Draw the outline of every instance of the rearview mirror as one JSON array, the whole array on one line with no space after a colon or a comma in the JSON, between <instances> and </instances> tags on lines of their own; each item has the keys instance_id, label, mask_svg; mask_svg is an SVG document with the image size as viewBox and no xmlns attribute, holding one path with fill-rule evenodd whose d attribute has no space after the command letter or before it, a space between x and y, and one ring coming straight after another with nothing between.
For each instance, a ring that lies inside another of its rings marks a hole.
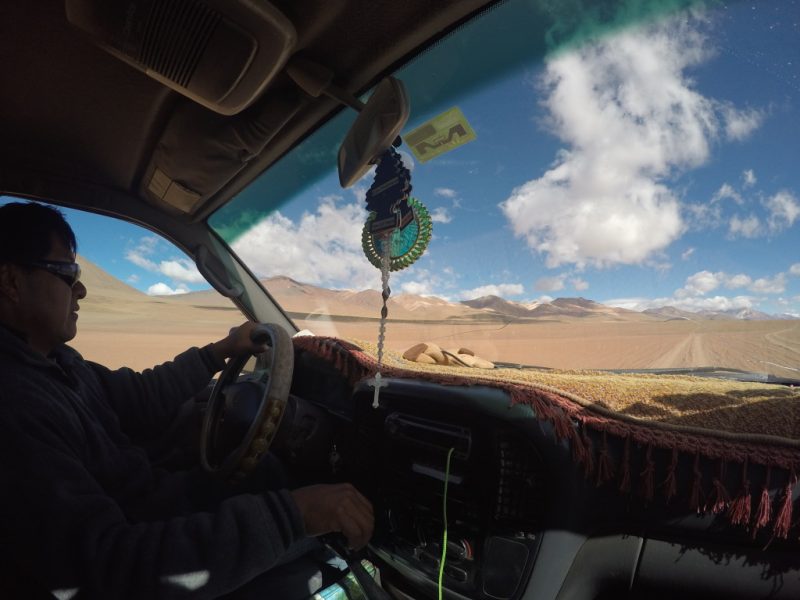
<instances>
[{"instance_id":1,"label":"rearview mirror","mask_svg":"<svg viewBox=\"0 0 800 600\"><path fill-rule=\"evenodd\" d=\"M349 187L361 178L376 158L392 145L408 119L410 112L410 107L404 86L397 78L388 77L379 84L353 124L339 149L338 158L338 168L340 184L344 188Z\"/></svg>"}]
</instances>

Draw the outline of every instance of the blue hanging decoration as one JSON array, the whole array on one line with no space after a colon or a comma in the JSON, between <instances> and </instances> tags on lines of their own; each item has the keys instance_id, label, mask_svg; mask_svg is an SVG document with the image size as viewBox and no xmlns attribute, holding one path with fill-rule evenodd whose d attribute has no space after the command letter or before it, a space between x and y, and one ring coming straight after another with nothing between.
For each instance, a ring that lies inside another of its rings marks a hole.
<instances>
[{"instance_id":1,"label":"blue hanging decoration","mask_svg":"<svg viewBox=\"0 0 800 600\"><path fill-rule=\"evenodd\" d=\"M410 171L404 166L401 155L391 146L379 158L373 183L366 195L367 208L370 212L362 232L362 248L369 261L381 271L382 303L378 340L377 373L368 383L374 388L373 407L378 408L381 388L386 386L381 374L388 309L387 304L391 291L389 287L389 272L409 267L424 253L431 238L432 224L428 211L421 202L411 196Z\"/></svg>"},{"instance_id":2,"label":"blue hanging decoration","mask_svg":"<svg viewBox=\"0 0 800 600\"><path fill-rule=\"evenodd\" d=\"M378 268L382 268L383 257L389 251L389 271L397 271L409 266L422 256L431 238L432 224L428 211L420 201L410 196L411 188L410 171L404 166L401 155L391 147L381 155L377 165L375 178L366 196L367 208L370 212L362 232L362 248L369 261Z\"/></svg>"}]
</instances>

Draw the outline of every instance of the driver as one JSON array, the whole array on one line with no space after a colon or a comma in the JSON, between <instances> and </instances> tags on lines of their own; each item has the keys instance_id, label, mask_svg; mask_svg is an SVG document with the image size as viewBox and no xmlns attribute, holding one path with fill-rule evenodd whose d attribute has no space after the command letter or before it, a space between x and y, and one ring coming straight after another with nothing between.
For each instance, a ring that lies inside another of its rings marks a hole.
<instances>
[{"instance_id":1,"label":"driver","mask_svg":"<svg viewBox=\"0 0 800 600\"><path fill-rule=\"evenodd\" d=\"M254 323L245 323L220 340L201 348L190 348L171 361L141 373L125 368L114 371L84 359L65 343L76 337L79 302L88 294L75 261L76 240L70 227L58 209L33 203L13 203L0 207L0 556L0 596L36 597L31 590L48 591L57 598L274 598L284 600L309 596L325 584L325 567L317 564L321 545L313 537L340 531L354 548L363 548L373 533L373 515L370 503L351 484L319 485L288 490L279 482L247 481L237 488L212 483L197 470L170 472L153 467L143 446L145 439L167 430L184 402L202 390L228 357L265 350L249 340Z\"/></svg>"}]
</instances>

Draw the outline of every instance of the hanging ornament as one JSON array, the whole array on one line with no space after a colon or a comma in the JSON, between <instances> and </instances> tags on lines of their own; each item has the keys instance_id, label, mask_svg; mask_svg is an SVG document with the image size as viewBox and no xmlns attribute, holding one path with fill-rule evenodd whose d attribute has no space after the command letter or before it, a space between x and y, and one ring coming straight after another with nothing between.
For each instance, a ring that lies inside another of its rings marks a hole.
<instances>
[{"instance_id":1,"label":"hanging ornament","mask_svg":"<svg viewBox=\"0 0 800 600\"><path fill-rule=\"evenodd\" d=\"M366 195L367 208L370 212L362 232L362 248L368 260L381 271L382 291L382 304L378 341L378 366L376 376L370 382L374 389L373 408L378 406L380 389L386 385L381 379L381 371L388 308L387 304L391 291L389 287L389 272L403 269L411 265L424 253L431 238L432 224L428 211L420 201L411 197L410 171L404 166L401 155L391 146L381 156L378 162L374 181Z\"/></svg>"},{"instance_id":2,"label":"hanging ornament","mask_svg":"<svg viewBox=\"0 0 800 600\"><path fill-rule=\"evenodd\" d=\"M394 271L399 270L411 265L423 254L431 238L432 223L428 211L419 200L410 197L411 187L410 171L404 166L401 155L392 146L380 156L374 180L366 195L367 210L371 211L362 231L362 248L368 259L376 268L381 268L382 258L385 252L385 245L389 243L389 270Z\"/></svg>"},{"instance_id":3,"label":"hanging ornament","mask_svg":"<svg viewBox=\"0 0 800 600\"><path fill-rule=\"evenodd\" d=\"M424 252L430 240L432 228L432 222L426 207L415 198L411 197L407 202L413 214L413 219L403 228L395 228L384 237L380 237L371 231L371 226L376 218L376 213L370 213L362 232L362 248L369 261L377 268L382 268L382 258L388 244L389 256L389 271L396 271L407 267L414 263Z\"/></svg>"}]
</instances>

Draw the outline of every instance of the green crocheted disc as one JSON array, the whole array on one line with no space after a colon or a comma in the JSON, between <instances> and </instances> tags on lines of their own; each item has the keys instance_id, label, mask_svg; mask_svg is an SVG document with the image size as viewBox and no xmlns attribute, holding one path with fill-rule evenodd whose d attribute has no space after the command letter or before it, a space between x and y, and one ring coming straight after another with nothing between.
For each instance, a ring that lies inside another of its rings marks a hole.
<instances>
[{"instance_id":1,"label":"green crocheted disc","mask_svg":"<svg viewBox=\"0 0 800 600\"><path fill-rule=\"evenodd\" d=\"M431 238L432 224L430 216L424 205L413 197L407 200L415 218L404 228L392 232L390 242L390 271L396 271L407 267L414 263L425 251ZM385 241L373 235L370 231L370 223L375 217L375 213L371 212L362 231L362 247L365 255L374 266L380 270Z\"/></svg>"}]
</instances>

